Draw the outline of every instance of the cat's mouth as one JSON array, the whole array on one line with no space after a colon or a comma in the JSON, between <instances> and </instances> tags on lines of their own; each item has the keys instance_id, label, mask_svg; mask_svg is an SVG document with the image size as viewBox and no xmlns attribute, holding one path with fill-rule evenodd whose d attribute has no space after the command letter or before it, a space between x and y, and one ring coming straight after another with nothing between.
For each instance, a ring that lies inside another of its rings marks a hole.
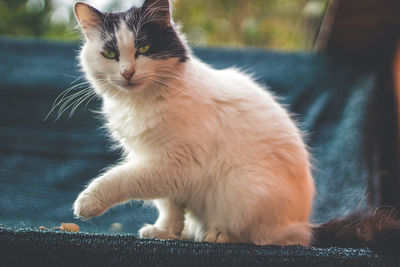
<instances>
[{"instance_id":1,"label":"cat's mouth","mask_svg":"<svg viewBox=\"0 0 400 267\"><path fill-rule=\"evenodd\" d=\"M131 90L136 89L134 88L142 84L141 82L137 81L122 82L118 81L116 81L112 82L121 88L125 90Z\"/></svg>"},{"instance_id":2,"label":"cat's mouth","mask_svg":"<svg viewBox=\"0 0 400 267\"><path fill-rule=\"evenodd\" d=\"M125 84L124 83L124 87L128 87L129 88L137 86L141 84L141 82L135 81L131 81L129 82Z\"/></svg>"}]
</instances>

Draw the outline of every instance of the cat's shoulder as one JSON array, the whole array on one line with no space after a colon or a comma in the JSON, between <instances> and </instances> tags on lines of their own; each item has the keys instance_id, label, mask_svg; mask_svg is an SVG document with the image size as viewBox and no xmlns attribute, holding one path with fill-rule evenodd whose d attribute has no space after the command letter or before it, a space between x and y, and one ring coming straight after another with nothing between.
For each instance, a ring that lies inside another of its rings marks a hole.
<instances>
[{"instance_id":1,"label":"cat's shoulder","mask_svg":"<svg viewBox=\"0 0 400 267\"><path fill-rule=\"evenodd\" d=\"M206 63L196 58L192 58L190 64L190 68L193 76L201 77L202 82L213 82L217 84L226 84L231 86L244 87L248 88L251 87L262 87L256 80L252 72L241 68L237 66L231 66L224 68L217 68L212 65Z\"/></svg>"}]
</instances>

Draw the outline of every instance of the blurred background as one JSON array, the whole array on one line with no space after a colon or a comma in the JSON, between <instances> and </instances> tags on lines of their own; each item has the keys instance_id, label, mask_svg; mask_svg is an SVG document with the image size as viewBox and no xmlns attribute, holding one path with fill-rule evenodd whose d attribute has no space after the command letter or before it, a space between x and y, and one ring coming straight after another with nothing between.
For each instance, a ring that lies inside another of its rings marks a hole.
<instances>
[{"instance_id":1,"label":"blurred background","mask_svg":"<svg viewBox=\"0 0 400 267\"><path fill-rule=\"evenodd\" d=\"M328 0L178 0L173 2L174 21L181 23L191 45L196 46L224 46L239 47L250 46L288 51L311 50L318 32ZM76 28L76 24L73 13L73 6L74 0L0 0L0 34L17 37L37 37L49 39L76 40L80 38L80 33ZM118 11L125 10L134 5L140 6L143 0L91 0L86 2L103 11Z\"/></svg>"}]
</instances>

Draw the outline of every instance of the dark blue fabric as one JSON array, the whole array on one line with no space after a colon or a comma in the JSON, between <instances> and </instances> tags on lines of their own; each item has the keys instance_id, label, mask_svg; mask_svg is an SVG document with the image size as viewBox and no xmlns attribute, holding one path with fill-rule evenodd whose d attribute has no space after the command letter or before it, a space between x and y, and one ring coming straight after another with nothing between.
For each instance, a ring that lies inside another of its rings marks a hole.
<instances>
[{"instance_id":1,"label":"dark blue fabric","mask_svg":"<svg viewBox=\"0 0 400 267\"><path fill-rule=\"evenodd\" d=\"M71 207L74 200L86 183L119 158L118 152L111 149L101 122L91 110L99 110L99 99L94 99L86 108L80 107L70 119L67 114L55 121L56 113L44 120L56 97L66 89L78 83L74 81L83 75L78 70L76 58L80 44L1 38L0 46L0 224L17 228L59 225L60 222L77 222L85 232L110 233L116 232L110 228L113 223L119 223L123 226L118 232L135 234L144 223L152 223L157 215L155 210L134 202L114 208L99 218L95 218L87 222L78 221L73 218ZM375 98L377 68L364 64L355 64L349 59L332 56L301 53L283 53L251 49L236 50L216 48L194 49L195 54L206 62L218 68L235 66L252 73L259 82L270 87L298 120L300 126L307 134L307 142L313 155L314 174L318 191L313 216L313 222L321 222L346 213L357 207L367 205L367 180L376 176L367 167L366 162L376 155L365 155L365 136L371 136L371 127L365 127L370 114L380 114L387 119L386 107L391 103L383 103L370 110L369 104ZM0 233L6 240L3 246L8 246L20 238L22 248L34 239L37 251L44 252L36 239L56 245L63 243L62 238L75 239L74 234L47 234L23 230L15 232L15 228L0 228ZM332 262L336 262L334 255L363 255L365 262L377 256L361 250L357 252L314 250L292 248L287 250L281 249L272 253L286 253L296 258L331 257ZM194 251L200 248L215 251L225 251L225 246L204 245L174 242L164 248L179 254L189 247ZM118 240L116 236L96 236L97 247L106 239ZM76 239L91 243L91 236L80 235ZM269 249L256 248L263 251L260 255L269 255ZM258 254L250 245L245 251ZM79 86L71 92L80 91L85 86ZM162 242L150 241L159 246L164 247ZM141 244L139 240L129 237L135 240L134 244ZM368 192L369 197L376 192ZM228 245L237 250L235 245ZM125 240L126 236L119 236Z\"/></svg>"}]
</instances>

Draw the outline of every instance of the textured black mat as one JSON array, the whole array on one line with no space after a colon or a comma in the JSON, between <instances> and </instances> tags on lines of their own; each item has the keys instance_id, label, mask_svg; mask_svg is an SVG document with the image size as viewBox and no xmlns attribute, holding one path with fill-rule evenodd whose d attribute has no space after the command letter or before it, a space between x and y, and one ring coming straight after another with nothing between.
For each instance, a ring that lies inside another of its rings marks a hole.
<instances>
[{"instance_id":1,"label":"textured black mat","mask_svg":"<svg viewBox=\"0 0 400 267\"><path fill-rule=\"evenodd\" d=\"M0 266L7 266L129 266L276 266L400 266L400 260L380 255L366 249L342 249L338 248L320 249L295 246L282 247L278 246L260 246L245 244L218 244L172 241L140 240L132 235L118 235L48 232L29 229L17 230L19 229L0 228Z\"/></svg>"}]
</instances>

